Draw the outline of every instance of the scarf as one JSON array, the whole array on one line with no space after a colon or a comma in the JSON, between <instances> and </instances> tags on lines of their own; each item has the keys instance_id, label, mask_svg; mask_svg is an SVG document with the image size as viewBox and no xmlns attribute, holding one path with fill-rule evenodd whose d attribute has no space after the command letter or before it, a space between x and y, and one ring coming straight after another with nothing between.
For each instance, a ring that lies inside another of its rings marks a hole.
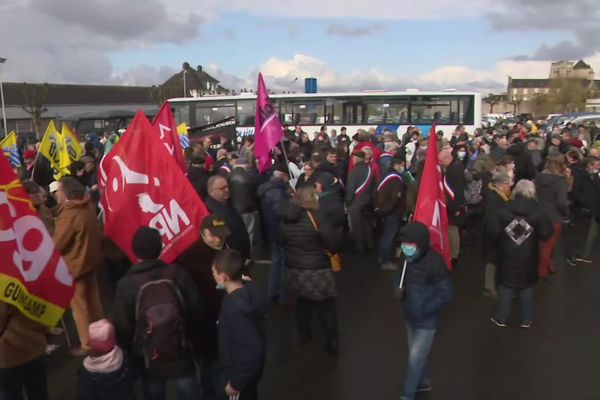
<instances>
[{"instance_id":1,"label":"scarf","mask_svg":"<svg viewBox=\"0 0 600 400\"><path fill-rule=\"evenodd\" d=\"M117 370L122 367L123 361L123 353L121 349L117 346L115 346L112 351L102 356L98 357L93 357L89 356L85 358L83 362L84 368L90 372L95 373L109 373L113 372Z\"/></svg>"},{"instance_id":2,"label":"scarf","mask_svg":"<svg viewBox=\"0 0 600 400\"><path fill-rule=\"evenodd\" d=\"M501 192L490 183L488 184L488 188L492 191L496 192L502 199L505 202L507 202L511 200L511 195L509 194L505 194Z\"/></svg>"}]
</instances>

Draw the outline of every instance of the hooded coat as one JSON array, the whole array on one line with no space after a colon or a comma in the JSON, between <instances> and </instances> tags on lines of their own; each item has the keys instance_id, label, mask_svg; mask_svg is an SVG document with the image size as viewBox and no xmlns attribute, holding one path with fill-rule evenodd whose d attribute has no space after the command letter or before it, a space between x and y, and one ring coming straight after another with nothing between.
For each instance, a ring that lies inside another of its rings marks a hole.
<instances>
[{"instance_id":1,"label":"hooded coat","mask_svg":"<svg viewBox=\"0 0 600 400\"><path fill-rule=\"evenodd\" d=\"M251 283L247 283L245 286L228 294L224 299L219 316L218 324L219 346L219 364L222 370L223 377L235 389L243 392L245 388L256 385L262 376L266 357L266 345L264 319L269 307L268 299Z\"/></svg>"},{"instance_id":2,"label":"hooded coat","mask_svg":"<svg viewBox=\"0 0 600 400\"><path fill-rule=\"evenodd\" d=\"M405 284L405 296L403 304L404 314L406 322L414 328L423 329L435 329L439 313L453 298L453 286L449 272L441 255L431 248L429 242L429 231L426 226L418 222L411 222L403 227L400 231L400 241L415 243L418 248L418 254L416 258L407 260Z\"/></svg>"},{"instance_id":3,"label":"hooded coat","mask_svg":"<svg viewBox=\"0 0 600 400\"><path fill-rule=\"evenodd\" d=\"M505 207L497 212L488 227L488 232L496 241L498 252L499 284L508 287L519 289L528 287L536 283L538 279L539 246L541 241L548 241L554 232L550 219L543 213L538 202L518 195L514 200Z\"/></svg>"},{"instance_id":4,"label":"hooded coat","mask_svg":"<svg viewBox=\"0 0 600 400\"><path fill-rule=\"evenodd\" d=\"M539 202L545 215L550 219L552 223L559 223L564 219L568 217L568 211L569 207L568 200L568 186L566 178L567 177L550 174L550 173L543 172L538 174L535 180L536 190Z\"/></svg>"}]
</instances>

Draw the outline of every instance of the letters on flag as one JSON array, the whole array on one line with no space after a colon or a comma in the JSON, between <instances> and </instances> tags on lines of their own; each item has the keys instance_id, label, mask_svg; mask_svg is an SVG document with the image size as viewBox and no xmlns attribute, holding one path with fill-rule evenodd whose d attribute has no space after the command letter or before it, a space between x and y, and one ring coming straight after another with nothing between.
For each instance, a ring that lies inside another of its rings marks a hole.
<instances>
[{"instance_id":1,"label":"letters on flag","mask_svg":"<svg viewBox=\"0 0 600 400\"><path fill-rule=\"evenodd\" d=\"M258 74L258 82L255 125L255 155L259 160L259 171L262 175L272 165L271 152L283 138L283 130L277 113L270 101L266 87L261 73Z\"/></svg>"},{"instance_id":2,"label":"letters on flag","mask_svg":"<svg viewBox=\"0 0 600 400\"><path fill-rule=\"evenodd\" d=\"M4 155L0 153L0 260L0 300L13 305L29 318L50 327L55 326L68 306L73 295L74 287L73 277L69 274L66 264L55 246L51 236L38 216L37 212Z\"/></svg>"},{"instance_id":3,"label":"letters on flag","mask_svg":"<svg viewBox=\"0 0 600 400\"><path fill-rule=\"evenodd\" d=\"M102 191L101 204L105 218L105 232L134 262L138 262L131 248L132 238L139 227L148 226L156 229L161 233L163 248L160 258L169 263L198 239L201 222L208 213L206 208L173 158L168 156L168 151L143 113L139 112L121 139L101 161L98 174L99 185Z\"/></svg>"},{"instance_id":4,"label":"letters on flag","mask_svg":"<svg viewBox=\"0 0 600 400\"><path fill-rule=\"evenodd\" d=\"M22 165L17 145L17 136L15 131L11 131L0 143L0 147L5 155L9 160L13 167L18 167Z\"/></svg>"},{"instance_id":5,"label":"letters on flag","mask_svg":"<svg viewBox=\"0 0 600 400\"><path fill-rule=\"evenodd\" d=\"M438 159L437 140L435 133L435 124L432 128L433 134L430 134L425 163L424 167L413 220L420 222L428 227L430 235L430 241L432 248L440 254L444 259L448 268L452 269L450 250L450 245L448 235L448 222L444 184Z\"/></svg>"},{"instance_id":6,"label":"letters on flag","mask_svg":"<svg viewBox=\"0 0 600 400\"><path fill-rule=\"evenodd\" d=\"M188 172L183 151L177 131L177 128L174 117L168 102L165 102L156 116L153 122L154 127L158 133L160 141L161 141L168 152L174 159L184 173Z\"/></svg>"}]
</instances>

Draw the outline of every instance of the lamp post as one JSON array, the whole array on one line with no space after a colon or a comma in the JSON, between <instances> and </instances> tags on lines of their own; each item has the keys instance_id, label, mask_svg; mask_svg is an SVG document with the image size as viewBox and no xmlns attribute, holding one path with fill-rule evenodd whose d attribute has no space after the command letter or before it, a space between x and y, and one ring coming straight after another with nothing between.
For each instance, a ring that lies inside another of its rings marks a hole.
<instances>
[{"instance_id":1,"label":"lamp post","mask_svg":"<svg viewBox=\"0 0 600 400\"><path fill-rule=\"evenodd\" d=\"M187 69L184 69L183 72L183 82L184 98L187 97L187 92L186 77Z\"/></svg>"},{"instance_id":2,"label":"lamp post","mask_svg":"<svg viewBox=\"0 0 600 400\"><path fill-rule=\"evenodd\" d=\"M4 67L2 67L2 71L0 73L0 95L2 111L3 116L4 132L4 137L8 136L7 125L4 97L3 86L3 77ZM0 64L4 64L5 63L7 59L5 58L0 57Z\"/></svg>"}]
</instances>

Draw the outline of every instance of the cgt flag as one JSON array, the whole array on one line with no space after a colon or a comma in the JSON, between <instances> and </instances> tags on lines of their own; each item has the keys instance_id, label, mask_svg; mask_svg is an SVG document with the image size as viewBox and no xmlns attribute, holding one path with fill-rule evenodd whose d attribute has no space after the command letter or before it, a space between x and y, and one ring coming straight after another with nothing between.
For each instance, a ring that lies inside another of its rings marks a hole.
<instances>
[{"instance_id":1,"label":"cgt flag","mask_svg":"<svg viewBox=\"0 0 600 400\"><path fill-rule=\"evenodd\" d=\"M444 182L442 178L441 170L438 159L437 142L434 125L432 129L433 134L430 134L425 163L413 219L414 220L422 223L428 227L430 235L430 241L432 248L440 254L444 259L448 268L452 269L449 239L448 236L448 222Z\"/></svg>"},{"instance_id":2,"label":"cgt flag","mask_svg":"<svg viewBox=\"0 0 600 400\"><path fill-rule=\"evenodd\" d=\"M176 162L184 173L187 173L186 163L178 133L177 132L177 128L174 117L168 102L165 102L156 116L153 122L153 125L158 133L160 141L162 142L170 155L174 157Z\"/></svg>"},{"instance_id":3,"label":"cgt flag","mask_svg":"<svg viewBox=\"0 0 600 400\"><path fill-rule=\"evenodd\" d=\"M5 138L0 141L0 148L4 154L10 161L13 167L21 167L21 161L17 145L17 136L15 131L11 131Z\"/></svg>"},{"instance_id":4,"label":"cgt flag","mask_svg":"<svg viewBox=\"0 0 600 400\"><path fill-rule=\"evenodd\" d=\"M272 163L271 152L283 138L283 130L276 111L270 101L266 87L261 73L258 74L258 82L255 125L255 157L259 159L259 172L262 174L269 169Z\"/></svg>"},{"instance_id":5,"label":"cgt flag","mask_svg":"<svg viewBox=\"0 0 600 400\"><path fill-rule=\"evenodd\" d=\"M38 216L36 211L22 185L14 173L6 157L0 151L0 260L0 301L14 305L28 318L50 327L55 326L70 303L74 290L73 277L69 274L66 264L55 246L51 236Z\"/></svg>"},{"instance_id":6,"label":"cgt flag","mask_svg":"<svg viewBox=\"0 0 600 400\"><path fill-rule=\"evenodd\" d=\"M121 139L101 161L98 174L99 185L102 192L101 205L105 219L104 229L106 234L129 256L132 261L138 262L131 248L132 238L139 227L148 226L157 229L160 233L163 241L162 260L169 263L198 239L201 222L208 212L205 206L173 158L168 156L168 152L150 123L142 112L138 113Z\"/></svg>"}]
</instances>

